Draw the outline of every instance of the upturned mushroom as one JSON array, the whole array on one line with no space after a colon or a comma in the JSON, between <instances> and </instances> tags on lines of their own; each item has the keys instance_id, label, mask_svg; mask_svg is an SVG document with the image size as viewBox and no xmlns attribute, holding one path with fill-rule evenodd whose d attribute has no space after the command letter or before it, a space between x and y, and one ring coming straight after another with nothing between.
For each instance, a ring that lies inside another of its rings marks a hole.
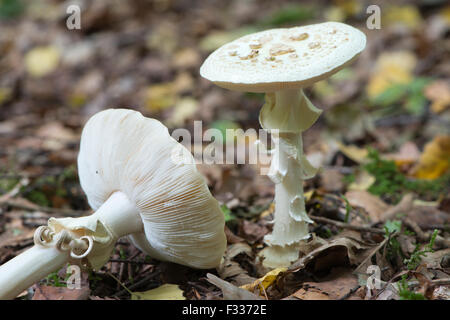
<instances>
[{"instance_id":1,"label":"upturned mushroom","mask_svg":"<svg viewBox=\"0 0 450 320\"><path fill-rule=\"evenodd\" d=\"M50 218L47 226L39 227L35 233L33 247L0 267L0 299L12 299L24 290L50 273L64 266L67 262L85 265L97 270L109 260L117 239L126 235L142 251L154 258L201 269L215 268L220 262L226 246L226 239L224 231L224 218L217 201L212 196L203 178L196 168L193 159L190 163L173 161L173 152L183 147L169 135L167 128L157 120L146 118L136 111L121 109L109 109L96 114L88 121L83 130L78 161L78 168L81 185L87 196L89 204L96 211L92 215L78 218ZM184 157L191 155L185 152Z\"/></svg>"},{"instance_id":2,"label":"upturned mushroom","mask_svg":"<svg viewBox=\"0 0 450 320\"><path fill-rule=\"evenodd\" d=\"M309 237L308 224L312 222L305 209L305 201L303 191L303 180L313 177L317 171L308 161L303 153L302 133L313 125L322 111L314 106L304 93L303 88L332 75L354 60L365 47L366 37L362 32L346 24L334 22L328 22L306 26L268 30L244 36L224 45L212 53L201 66L200 75L224 88L240 91L265 93L266 101L260 112L259 120L262 127L271 132L276 144L270 169L268 175L275 184L275 214L273 232L265 237L268 247L262 251L265 265L270 267L285 265L298 258L298 244Z\"/></svg>"}]
</instances>

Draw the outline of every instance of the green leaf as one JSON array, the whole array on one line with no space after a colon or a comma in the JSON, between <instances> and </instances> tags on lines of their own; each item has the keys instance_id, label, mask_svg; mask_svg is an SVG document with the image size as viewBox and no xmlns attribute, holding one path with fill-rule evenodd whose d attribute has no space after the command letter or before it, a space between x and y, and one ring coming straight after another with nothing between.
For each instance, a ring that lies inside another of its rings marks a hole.
<instances>
[{"instance_id":1,"label":"green leaf","mask_svg":"<svg viewBox=\"0 0 450 320\"><path fill-rule=\"evenodd\" d=\"M262 22L264 25L273 26L277 26L294 23L298 23L303 22L307 20L312 19L316 16L316 8L312 6L303 5L299 4L291 4L280 9L271 14L269 18Z\"/></svg>"},{"instance_id":2,"label":"green leaf","mask_svg":"<svg viewBox=\"0 0 450 320\"><path fill-rule=\"evenodd\" d=\"M0 18L5 18L9 19L14 18L19 16L23 13L25 6L22 0L0 0Z\"/></svg>"},{"instance_id":3,"label":"green leaf","mask_svg":"<svg viewBox=\"0 0 450 320\"><path fill-rule=\"evenodd\" d=\"M413 114L418 115L422 114L424 111L427 101L425 97L424 97L422 93L417 93L419 94L414 94L408 97L405 106L406 109Z\"/></svg>"},{"instance_id":4,"label":"green leaf","mask_svg":"<svg viewBox=\"0 0 450 320\"><path fill-rule=\"evenodd\" d=\"M385 223L384 227L386 231L390 234L394 233L395 232L399 232L401 229L402 222L398 220L392 220L394 221L389 220Z\"/></svg>"},{"instance_id":5,"label":"green leaf","mask_svg":"<svg viewBox=\"0 0 450 320\"><path fill-rule=\"evenodd\" d=\"M431 79L423 77L418 77L413 80L407 85L409 90L413 93L419 93L423 94L423 91L424 87L430 83Z\"/></svg>"},{"instance_id":6,"label":"green leaf","mask_svg":"<svg viewBox=\"0 0 450 320\"><path fill-rule=\"evenodd\" d=\"M221 209L223 213L225 218L225 222L227 222L232 220L235 218L232 215L231 210L224 204L220 206Z\"/></svg>"},{"instance_id":7,"label":"green leaf","mask_svg":"<svg viewBox=\"0 0 450 320\"><path fill-rule=\"evenodd\" d=\"M383 106L387 106L395 103L399 103L401 100L405 95L407 90L407 86L403 84L396 84L388 88L374 99L374 104Z\"/></svg>"}]
</instances>

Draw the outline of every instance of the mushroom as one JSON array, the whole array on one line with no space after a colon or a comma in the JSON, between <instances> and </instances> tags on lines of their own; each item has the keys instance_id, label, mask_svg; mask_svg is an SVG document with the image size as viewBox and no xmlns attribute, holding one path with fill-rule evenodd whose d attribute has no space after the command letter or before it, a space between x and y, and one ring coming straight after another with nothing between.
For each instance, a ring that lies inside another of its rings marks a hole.
<instances>
[{"instance_id":1,"label":"mushroom","mask_svg":"<svg viewBox=\"0 0 450 320\"><path fill-rule=\"evenodd\" d=\"M87 196L89 204L96 211L92 215L78 218L50 218L47 226L40 226L35 233L33 247L0 267L0 299L11 299L40 279L70 262L98 269L108 261L118 238L128 236L137 247L147 254L157 259L176 263L199 269L208 269L218 266L227 245L224 230L224 217L217 200L213 198L203 178L196 168L192 155L170 136L166 127L157 120L146 118L136 111L121 109L109 109L98 113L89 120L83 129L78 160L78 167L81 185ZM193 161L174 162L173 153L181 151Z\"/></svg>"},{"instance_id":2,"label":"mushroom","mask_svg":"<svg viewBox=\"0 0 450 320\"><path fill-rule=\"evenodd\" d=\"M303 88L332 75L354 60L365 47L366 37L362 32L346 24L334 22L327 22L318 24L289 28L272 29L244 36L220 47L207 58L200 69L201 76L224 88L240 91L265 93L266 102L260 112L259 120L262 127L270 132L276 145L268 175L275 184L275 214L273 232L265 237L265 241L269 246L261 252L266 266L273 267L288 264L298 258L299 244L309 237L308 224L313 221L306 214L302 180L313 177L317 171L308 161L303 153L302 133L315 123L322 111L314 106L304 93Z\"/></svg>"}]
</instances>

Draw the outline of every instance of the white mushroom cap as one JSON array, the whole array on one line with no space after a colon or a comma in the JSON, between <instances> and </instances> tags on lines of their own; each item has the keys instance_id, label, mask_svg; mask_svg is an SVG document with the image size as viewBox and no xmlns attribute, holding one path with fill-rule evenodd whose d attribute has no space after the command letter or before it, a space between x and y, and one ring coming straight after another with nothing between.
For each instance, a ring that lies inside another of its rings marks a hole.
<instances>
[{"instance_id":1,"label":"white mushroom cap","mask_svg":"<svg viewBox=\"0 0 450 320\"><path fill-rule=\"evenodd\" d=\"M180 144L170 136L166 127L157 120L147 118L135 111L123 109L109 109L94 115L87 123L83 130L78 161L78 168L81 185L87 196L90 206L96 210L116 191L122 191L137 208L144 224L144 233L131 235L131 239L141 250L158 259L169 261L197 268L210 268L218 265L225 250L226 240L224 229L224 217L217 200L213 198L203 178L196 168L195 164L177 163L171 157L174 148L180 148Z\"/></svg>"},{"instance_id":2,"label":"white mushroom cap","mask_svg":"<svg viewBox=\"0 0 450 320\"><path fill-rule=\"evenodd\" d=\"M366 36L359 30L343 23L333 22L328 22L298 27L274 29L247 35L222 46L212 53L201 66L200 75L227 89L250 92L272 92L284 89L292 89L304 87L328 77L342 68L353 60L364 48L366 44Z\"/></svg>"}]
</instances>

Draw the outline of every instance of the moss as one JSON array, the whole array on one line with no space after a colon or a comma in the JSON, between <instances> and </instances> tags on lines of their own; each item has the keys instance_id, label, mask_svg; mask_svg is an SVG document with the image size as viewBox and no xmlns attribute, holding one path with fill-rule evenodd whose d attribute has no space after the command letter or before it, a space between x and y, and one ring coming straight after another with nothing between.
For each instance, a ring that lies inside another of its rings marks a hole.
<instances>
[{"instance_id":1,"label":"moss","mask_svg":"<svg viewBox=\"0 0 450 320\"><path fill-rule=\"evenodd\" d=\"M385 160L381 159L377 151L373 149L369 149L368 157L370 161L363 168L375 177L375 181L368 190L372 194L380 196L395 203L399 201L406 192L413 192L422 199L431 200L435 200L442 194L447 194L450 190L450 172L439 178L434 180L413 179L405 176L399 171L394 161Z\"/></svg>"},{"instance_id":2,"label":"moss","mask_svg":"<svg viewBox=\"0 0 450 320\"><path fill-rule=\"evenodd\" d=\"M418 293L416 293L410 290L409 287L408 283L406 279L407 275L405 274L399 282L399 293L398 293L401 300L426 300L426 299L422 294Z\"/></svg>"}]
</instances>

